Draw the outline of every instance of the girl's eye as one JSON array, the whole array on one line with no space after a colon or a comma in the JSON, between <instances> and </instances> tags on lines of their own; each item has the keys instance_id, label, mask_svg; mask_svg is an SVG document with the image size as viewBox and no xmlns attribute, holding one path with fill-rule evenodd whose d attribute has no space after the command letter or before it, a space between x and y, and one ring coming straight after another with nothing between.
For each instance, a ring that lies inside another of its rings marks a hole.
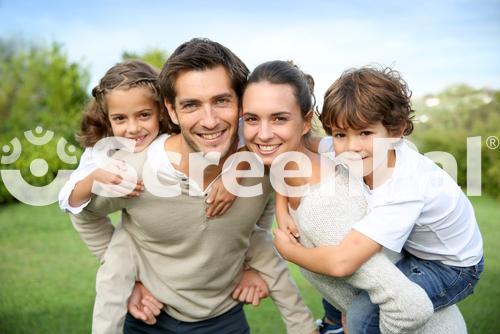
<instances>
[{"instance_id":1,"label":"girl's eye","mask_svg":"<svg viewBox=\"0 0 500 334\"><path fill-rule=\"evenodd\" d=\"M340 133L336 133L336 135L334 132L333 137L338 139L346 137L345 136L345 134Z\"/></svg>"},{"instance_id":2,"label":"girl's eye","mask_svg":"<svg viewBox=\"0 0 500 334\"><path fill-rule=\"evenodd\" d=\"M372 132L370 131L362 131L361 134L361 136L368 136L372 134Z\"/></svg>"},{"instance_id":3,"label":"girl's eye","mask_svg":"<svg viewBox=\"0 0 500 334\"><path fill-rule=\"evenodd\" d=\"M146 119L150 117L151 115L151 113L141 113L140 116L141 118Z\"/></svg>"},{"instance_id":4,"label":"girl's eye","mask_svg":"<svg viewBox=\"0 0 500 334\"><path fill-rule=\"evenodd\" d=\"M125 118L122 116L115 116L111 118L113 122L114 121L123 121Z\"/></svg>"}]
</instances>

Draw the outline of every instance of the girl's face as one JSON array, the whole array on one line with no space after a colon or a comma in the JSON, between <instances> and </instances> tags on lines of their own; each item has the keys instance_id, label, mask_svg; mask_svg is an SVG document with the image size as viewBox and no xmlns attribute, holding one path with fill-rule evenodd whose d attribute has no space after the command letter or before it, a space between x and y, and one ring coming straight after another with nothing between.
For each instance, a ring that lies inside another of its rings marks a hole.
<instances>
[{"instance_id":1,"label":"girl's face","mask_svg":"<svg viewBox=\"0 0 500 334\"><path fill-rule=\"evenodd\" d=\"M257 154L262 158L265 165L270 165L275 158L282 153L290 151L298 151L303 145L303 137L310 129L310 121L304 119L291 86L286 84L274 84L265 82L252 83L247 87L243 96L242 110L243 122L243 132L246 144L249 150Z\"/></svg>"},{"instance_id":2,"label":"girl's face","mask_svg":"<svg viewBox=\"0 0 500 334\"><path fill-rule=\"evenodd\" d=\"M158 105L153 98L151 90L147 87L135 87L128 89L115 89L106 94L106 99L108 111L108 116L114 136L119 136L135 140L136 143L134 151L139 152L143 150L158 136L160 127L160 113Z\"/></svg>"}]
</instances>

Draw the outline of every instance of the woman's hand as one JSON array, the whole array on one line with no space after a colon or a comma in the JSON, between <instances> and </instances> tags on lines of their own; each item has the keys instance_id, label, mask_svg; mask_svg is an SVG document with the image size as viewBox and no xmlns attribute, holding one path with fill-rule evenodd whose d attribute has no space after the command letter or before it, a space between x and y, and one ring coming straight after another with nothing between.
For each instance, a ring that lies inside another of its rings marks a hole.
<instances>
[{"instance_id":1,"label":"woman's hand","mask_svg":"<svg viewBox=\"0 0 500 334\"><path fill-rule=\"evenodd\" d=\"M281 254L284 259L290 261L294 253L298 251L303 247L288 231L284 231L280 229L274 229L274 244L279 253Z\"/></svg>"}]
</instances>

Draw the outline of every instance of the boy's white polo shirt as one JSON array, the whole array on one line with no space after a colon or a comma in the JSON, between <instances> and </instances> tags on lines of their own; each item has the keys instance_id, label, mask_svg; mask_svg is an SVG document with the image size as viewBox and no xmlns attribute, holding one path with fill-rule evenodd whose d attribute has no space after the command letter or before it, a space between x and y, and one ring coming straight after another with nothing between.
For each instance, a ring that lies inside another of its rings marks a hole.
<instances>
[{"instance_id":1,"label":"boy's white polo shirt","mask_svg":"<svg viewBox=\"0 0 500 334\"><path fill-rule=\"evenodd\" d=\"M451 177L431 160L410 148L403 140L402 141L395 146L396 156L396 164L391 178L378 188L371 190L366 187L368 206L368 213L361 221L355 224L353 228L385 247L397 252L401 252L402 248L420 258L430 260L439 260L445 264L464 267L478 264L483 254L482 238L475 217L472 205L461 189Z\"/></svg>"}]
</instances>

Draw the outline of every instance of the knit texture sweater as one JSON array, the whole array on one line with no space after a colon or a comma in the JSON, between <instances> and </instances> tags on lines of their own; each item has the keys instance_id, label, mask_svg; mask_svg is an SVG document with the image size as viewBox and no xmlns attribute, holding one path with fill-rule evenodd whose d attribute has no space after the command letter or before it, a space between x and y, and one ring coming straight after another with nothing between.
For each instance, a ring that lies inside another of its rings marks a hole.
<instances>
[{"instance_id":1,"label":"knit texture sweater","mask_svg":"<svg viewBox=\"0 0 500 334\"><path fill-rule=\"evenodd\" d=\"M432 303L423 289L408 279L393 263L400 259L400 254L385 252L379 252L373 256L352 275L342 278L337 278L318 274L302 269L303 274L329 302L343 312L347 312L352 301L361 290L367 291L372 302L380 306L380 329L382 333L465 333L466 329L464 321L457 307L452 306L433 313ZM338 165L336 175L310 187L309 193L302 197L300 205L296 211L291 210L300 230L301 242L305 247L313 247L339 244L354 224L366 214L367 205L356 180L349 181L348 172L343 166Z\"/></svg>"}]
</instances>

